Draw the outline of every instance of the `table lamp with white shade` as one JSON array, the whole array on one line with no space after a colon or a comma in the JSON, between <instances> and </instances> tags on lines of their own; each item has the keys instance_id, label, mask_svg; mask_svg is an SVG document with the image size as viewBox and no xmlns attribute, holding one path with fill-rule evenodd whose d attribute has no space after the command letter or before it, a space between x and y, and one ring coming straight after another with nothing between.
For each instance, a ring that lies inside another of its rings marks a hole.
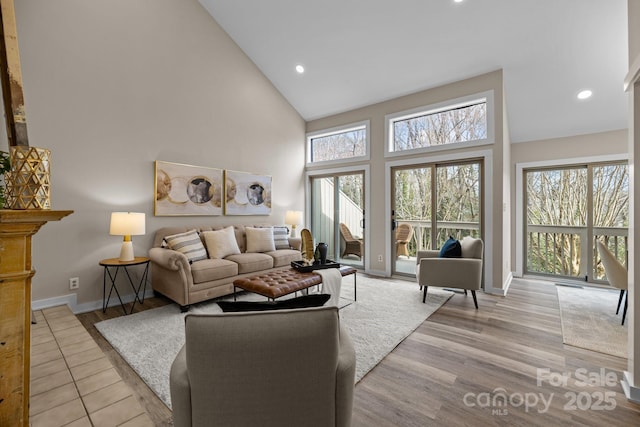
<instances>
[{"instance_id":1,"label":"table lamp with white shade","mask_svg":"<svg viewBox=\"0 0 640 427\"><path fill-rule=\"evenodd\" d=\"M145 235L145 213L125 212L114 212L111 214L110 231L110 235L115 235L124 236L119 259L122 262L134 261L134 254L131 236L134 235Z\"/></svg>"},{"instance_id":2,"label":"table lamp with white shade","mask_svg":"<svg viewBox=\"0 0 640 427\"><path fill-rule=\"evenodd\" d=\"M301 224L302 220L302 212L300 211L287 211L285 217L285 224L290 224L292 228L290 237L292 238L296 238L296 225Z\"/></svg>"}]
</instances>

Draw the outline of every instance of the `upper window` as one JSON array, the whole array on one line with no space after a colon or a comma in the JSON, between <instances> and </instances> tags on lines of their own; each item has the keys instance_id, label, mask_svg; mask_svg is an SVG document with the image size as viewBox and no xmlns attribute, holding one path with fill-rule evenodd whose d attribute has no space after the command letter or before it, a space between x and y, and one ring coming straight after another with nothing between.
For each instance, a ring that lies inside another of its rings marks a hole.
<instances>
[{"instance_id":1,"label":"upper window","mask_svg":"<svg viewBox=\"0 0 640 427\"><path fill-rule=\"evenodd\" d=\"M369 154L368 131L370 122L366 121L350 125L307 134L307 164L314 164L332 162L363 160L368 159Z\"/></svg>"},{"instance_id":2,"label":"upper window","mask_svg":"<svg viewBox=\"0 0 640 427\"><path fill-rule=\"evenodd\" d=\"M491 143L493 138L492 113L493 109L491 93L484 93L479 95L463 98L399 113L387 116L387 124L389 135L388 153L405 152L409 150L415 150L426 151L433 148L465 143Z\"/></svg>"}]
</instances>

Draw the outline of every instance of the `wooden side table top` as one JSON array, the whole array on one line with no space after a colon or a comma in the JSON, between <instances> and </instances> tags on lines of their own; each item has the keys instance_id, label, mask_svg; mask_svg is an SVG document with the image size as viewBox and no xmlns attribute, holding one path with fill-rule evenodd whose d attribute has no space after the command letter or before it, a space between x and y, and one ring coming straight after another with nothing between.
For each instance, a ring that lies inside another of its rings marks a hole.
<instances>
[{"instance_id":1,"label":"wooden side table top","mask_svg":"<svg viewBox=\"0 0 640 427\"><path fill-rule=\"evenodd\" d=\"M134 260L130 261L120 261L119 258L112 258L104 259L99 262L99 265L104 266L130 266L142 264L149 262L151 258L145 257L134 257Z\"/></svg>"}]
</instances>

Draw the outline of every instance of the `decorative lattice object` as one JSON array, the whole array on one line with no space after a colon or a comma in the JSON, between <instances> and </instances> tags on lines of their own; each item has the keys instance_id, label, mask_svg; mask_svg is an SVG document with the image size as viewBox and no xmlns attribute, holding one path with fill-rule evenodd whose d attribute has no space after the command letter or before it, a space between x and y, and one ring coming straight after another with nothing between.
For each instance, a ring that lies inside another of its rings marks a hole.
<instances>
[{"instance_id":1,"label":"decorative lattice object","mask_svg":"<svg viewBox=\"0 0 640 427\"><path fill-rule=\"evenodd\" d=\"M50 160L51 154L50 150L41 148L24 146L17 146L15 147L10 147L10 153L11 171L6 175L7 193L7 206L11 209L51 209L50 194Z\"/></svg>"}]
</instances>

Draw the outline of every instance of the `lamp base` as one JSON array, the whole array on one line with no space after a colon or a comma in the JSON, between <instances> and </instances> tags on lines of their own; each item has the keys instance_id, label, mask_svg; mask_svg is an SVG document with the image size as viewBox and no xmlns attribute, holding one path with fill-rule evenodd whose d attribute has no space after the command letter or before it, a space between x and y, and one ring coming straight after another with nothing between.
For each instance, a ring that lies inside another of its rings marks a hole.
<instances>
[{"instance_id":1,"label":"lamp base","mask_svg":"<svg viewBox=\"0 0 640 427\"><path fill-rule=\"evenodd\" d=\"M130 241L123 241L121 248L119 259L119 261L124 262L129 262L134 260L134 255L132 241L128 240Z\"/></svg>"},{"instance_id":2,"label":"lamp base","mask_svg":"<svg viewBox=\"0 0 640 427\"><path fill-rule=\"evenodd\" d=\"M292 225L291 233L290 234L290 238L296 238L297 236L296 230L296 226L294 225Z\"/></svg>"}]
</instances>

